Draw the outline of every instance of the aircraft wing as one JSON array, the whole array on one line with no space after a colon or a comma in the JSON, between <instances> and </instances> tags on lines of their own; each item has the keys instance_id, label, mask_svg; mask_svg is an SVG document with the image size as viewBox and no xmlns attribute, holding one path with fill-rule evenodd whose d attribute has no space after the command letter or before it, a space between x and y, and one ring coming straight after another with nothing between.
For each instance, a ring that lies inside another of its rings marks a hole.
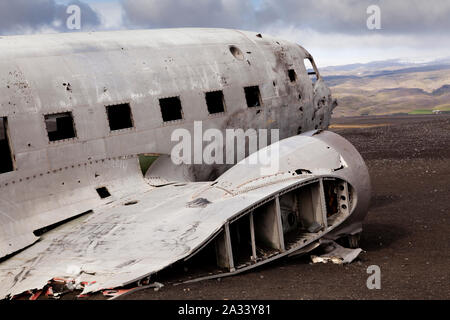
<instances>
[{"instance_id":1,"label":"aircraft wing","mask_svg":"<svg viewBox=\"0 0 450 320\"><path fill-rule=\"evenodd\" d=\"M218 248L225 248L225 264L230 272L238 272L269 261L274 258L292 254L332 232L351 216L367 212L366 185L362 160L355 157L347 142L336 148L330 147L329 141L321 141L311 136L297 136L281 142L281 171L275 174L258 177L260 170L239 163L214 182L186 182L158 187L150 186L145 190L108 203L88 214L61 226L43 235L37 243L12 257L0 263L0 298L12 297L26 291L45 287L49 280L56 278L71 279L78 283L85 283L83 294L124 286L140 280L195 254L214 239L218 242ZM230 239L229 226L251 217L251 230L245 233L250 235L254 247L262 239L277 251L275 255L251 259L244 267L234 264L231 251L235 249ZM291 210L286 208L294 197L302 198L298 218L304 227L318 229L298 233L294 240L282 239L291 231L285 221L290 219ZM327 213L327 198L325 186L333 182L333 190L342 189L347 198L341 205L346 208L333 215ZM358 201L355 192L351 203L349 193L360 190ZM296 171L286 170L287 166L305 169ZM323 133L324 138L334 138L335 134ZM352 161L361 166L351 170ZM318 155L322 159L318 164L314 162ZM346 153L352 154L353 160L346 158ZM311 162L304 160L310 158Z\"/></svg>"},{"instance_id":2,"label":"aircraft wing","mask_svg":"<svg viewBox=\"0 0 450 320\"><path fill-rule=\"evenodd\" d=\"M199 197L198 206L194 198L197 194L201 196L201 190L209 189L210 183L190 183L178 186L172 185L152 189L147 192L136 195L134 199L122 200L64 225L42 236L39 242L0 265L0 297L13 296L29 290L42 288L53 278L75 279L79 282L93 283L85 287L84 294L105 289L120 287L143 278L161 270L177 261L187 257L218 232L228 220L277 191L281 187L300 182L296 179L249 193L228 197L223 190L208 190L210 195L212 192L226 196L208 204L202 203L210 200Z\"/></svg>"}]
</instances>

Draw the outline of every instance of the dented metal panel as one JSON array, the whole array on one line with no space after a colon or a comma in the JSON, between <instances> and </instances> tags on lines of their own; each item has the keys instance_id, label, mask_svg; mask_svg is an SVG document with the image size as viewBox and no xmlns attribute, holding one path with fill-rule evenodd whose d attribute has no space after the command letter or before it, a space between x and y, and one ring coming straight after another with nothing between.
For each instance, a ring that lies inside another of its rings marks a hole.
<instances>
[{"instance_id":1,"label":"dented metal panel","mask_svg":"<svg viewBox=\"0 0 450 320\"><path fill-rule=\"evenodd\" d=\"M312 85L302 61L310 55L299 45L268 36L258 37L252 32L216 29L175 29L171 30L150 30L1 37L0 46L0 117L7 117L16 170L0 175L0 202L5 203L0 218L0 256L6 256L36 241L33 231L94 208L100 203L94 191L97 186L114 181L119 185L132 174L125 158L147 153L169 155L175 143L170 140L171 133L179 127L193 132L193 120L203 120L204 129L217 128L223 132L228 128L253 129L279 128L281 139L316 128L323 129L327 127L334 106L329 90L321 79ZM47 115L72 112L76 134L75 138L49 143L44 120ZM130 103L134 127L113 132L109 129L105 106ZM158 99L179 96L183 107L183 119L172 123L162 122ZM211 180L229 169L230 165L198 166L185 167L183 174L190 181ZM226 113L215 116L208 115L203 92L223 90L227 107ZM262 108L247 108L243 87L259 85L262 102ZM296 69L297 81L291 84L287 74L288 69ZM231 46L237 48L243 56L237 59L230 50ZM156 185L164 184L167 179L163 177Z\"/></svg>"},{"instance_id":2,"label":"dented metal panel","mask_svg":"<svg viewBox=\"0 0 450 320\"><path fill-rule=\"evenodd\" d=\"M299 45L264 35L234 30L212 29L171 29L4 37L0 38L0 118L5 120L13 168L0 175L0 297L11 297L31 289L41 289L53 278L69 279L76 284L83 284L84 293L113 288L139 281L175 263L193 258L208 245L217 245L219 266L228 269L225 275L236 274L282 257L306 251L324 237L335 238L360 232L370 198L370 180L363 160L351 144L339 136L325 131L336 103L320 75L310 54ZM279 129L280 140L252 154L236 156L236 164L174 164L170 155L176 143L171 137L175 129L182 129L195 136L199 120L204 130L215 129L225 135L227 129ZM210 114L204 94L221 90L224 100L223 112ZM160 100L175 97L181 106L174 120L165 121ZM242 236L251 242L250 253L238 262L239 241L233 232L240 232L241 223L246 228ZM160 155L143 177L138 158L144 154ZM114 123L112 111L120 106L127 118L124 124ZM273 172L257 161L260 157L276 161L278 165ZM304 64L305 58L312 62L317 81L312 82ZM60 132L57 115L64 115L62 121L73 126L68 131ZM272 243L270 251L263 249L263 241ZM40 232L63 222L67 222L46 233ZM250 103L247 88L254 88Z\"/></svg>"},{"instance_id":3,"label":"dented metal panel","mask_svg":"<svg viewBox=\"0 0 450 320\"><path fill-rule=\"evenodd\" d=\"M324 143L318 137L325 134L325 139L337 135L327 132L312 136L308 135L293 137L279 142L285 155L280 163L282 169L277 178L271 177L269 182L250 189L243 189L238 192L234 189L230 189L234 194L224 191L218 182L241 170L239 165L215 182L189 183L179 186L174 185L138 191L97 208L93 213L64 225L44 235L38 243L0 264L0 297L12 296L30 289L39 289L45 286L48 281L56 277L91 283L84 288L84 294L104 289L119 287L146 277L180 260L188 257L238 217L248 214L268 201L276 201L280 195L316 181L326 172L328 177L342 178L354 185L358 200L352 206L350 215L366 212L368 203L363 188L368 188L367 181L367 169L360 162L360 170L354 173L363 178L366 183L362 184L349 174L350 167L333 173L333 169L336 165L334 157L328 157L329 161L322 161L322 168L317 168L319 174L311 173L292 176L289 169L294 169L289 164L292 158L296 158L303 166L308 165L309 156L304 152L304 147L316 143L316 150L322 150L316 155L326 159L330 150L345 150L340 155L347 161L348 156L354 157L349 143L341 138L339 145L330 145L331 149L319 147ZM338 229L348 216L344 214L341 219L321 232L310 236L298 245L286 251L283 243L280 248L280 252L269 259L260 260L260 264L285 255L291 254ZM198 198L207 199L209 203L205 206L192 206L186 205ZM241 272L247 268L236 270L231 261L230 272Z\"/></svg>"}]
</instances>

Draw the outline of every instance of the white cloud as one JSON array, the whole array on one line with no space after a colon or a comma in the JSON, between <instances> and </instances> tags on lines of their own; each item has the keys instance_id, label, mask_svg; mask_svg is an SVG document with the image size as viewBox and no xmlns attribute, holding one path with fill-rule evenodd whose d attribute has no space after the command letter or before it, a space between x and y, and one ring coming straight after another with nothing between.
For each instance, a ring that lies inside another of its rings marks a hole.
<instances>
[{"instance_id":1,"label":"white cloud","mask_svg":"<svg viewBox=\"0 0 450 320\"><path fill-rule=\"evenodd\" d=\"M412 59L412 60L440 58L450 56L450 46L449 35L445 34L424 35L420 37L409 34L392 34L380 32L375 32L362 35L349 34L330 32L320 32L310 29L303 29L293 26L285 26L281 24L274 24L266 27L263 31L297 43L305 47L314 57L317 63L320 67L331 65L349 64L357 62L362 63L378 60L397 59Z\"/></svg>"},{"instance_id":2,"label":"white cloud","mask_svg":"<svg viewBox=\"0 0 450 320\"><path fill-rule=\"evenodd\" d=\"M127 23L132 26L151 27L231 27L243 27L250 25L252 17L254 13L251 0L147 0L122 0L125 15L127 18Z\"/></svg>"},{"instance_id":3,"label":"white cloud","mask_svg":"<svg viewBox=\"0 0 450 320\"><path fill-rule=\"evenodd\" d=\"M418 0L294 0L261 0L257 2L249 0L163 0L122 0L127 25L145 27L176 27L187 26L210 27L228 27L264 32L300 43L315 56L319 66L398 58L415 58L442 55L450 55L450 35L447 31L450 27L450 2L446 0L432 0L427 2ZM366 21L368 17L366 10L371 3L381 6L382 30L371 31L367 29Z\"/></svg>"},{"instance_id":4,"label":"white cloud","mask_svg":"<svg viewBox=\"0 0 450 320\"><path fill-rule=\"evenodd\" d=\"M324 32L336 32L350 34L363 34L369 31L366 27L366 23L368 16L366 10L371 5L378 5L381 10L382 27L385 33L400 34L408 34L427 33L439 31L448 32L450 25L450 2L446 0L433 0L427 1L415 0L298 0L263 0L259 14L260 22L262 17L266 23L282 22L287 25L293 25L297 27L308 28Z\"/></svg>"},{"instance_id":5,"label":"white cloud","mask_svg":"<svg viewBox=\"0 0 450 320\"><path fill-rule=\"evenodd\" d=\"M67 5L59 3L54 0L0 0L0 34L8 35L15 34L20 34L52 32L57 31L62 32L67 31L65 21L68 17L66 11ZM67 3L77 4L81 9L82 13L82 27L91 28L98 25L100 22L97 16L90 6L79 0L72 0Z\"/></svg>"},{"instance_id":6,"label":"white cloud","mask_svg":"<svg viewBox=\"0 0 450 320\"><path fill-rule=\"evenodd\" d=\"M426 58L450 55L450 0L432 0L428 1L412 0L221 0L35 0L0 0L0 34L11 34L61 32L65 32L65 7L70 3L76 2L83 6L82 10L83 24L89 30L111 30L132 28L187 27L220 27L250 30L267 33L300 43L315 56L318 64L322 66L396 58L411 59ZM381 7L382 23L382 30L371 31L366 28L366 7L374 3Z\"/></svg>"},{"instance_id":7,"label":"white cloud","mask_svg":"<svg viewBox=\"0 0 450 320\"><path fill-rule=\"evenodd\" d=\"M113 0L115 1L99 2L93 2L89 4L99 17L101 22L100 29L105 30L116 30L124 28L123 17L124 12L120 0Z\"/></svg>"}]
</instances>

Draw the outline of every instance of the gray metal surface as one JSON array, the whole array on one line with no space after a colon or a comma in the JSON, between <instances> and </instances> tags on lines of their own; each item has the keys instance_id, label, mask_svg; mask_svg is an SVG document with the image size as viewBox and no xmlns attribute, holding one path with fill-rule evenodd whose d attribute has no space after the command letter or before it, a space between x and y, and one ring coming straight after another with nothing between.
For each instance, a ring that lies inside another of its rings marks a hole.
<instances>
[{"instance_id":1,"label":"gray metal surface","mask_svg":"<svg viewBox=\"0 0 450 320\"><path fill-rule=\"evenodd\" d=\"M43 288L53 277L73 279L78 283L85 282L93 283L84 288L85 293L122 286L150 275L197 252L210 238L217 235L221 228L241 216L249 213L267 201L284 193L288 190L323 177L344 179L354 186L356 198L348 215L364 215L368 206L368 174L362 160L349 143L332 133L323 132L316 135L306 135L296 136L279 142L283 154L280 158L280 170L277 175L264 177L259 181L251 178L253 173L259 171L258 166L239 164L214 182L193 182L180 186L173 185L156 188L148 186L103 206L97 209L93 213L64 225L44 235L38 243L0 264L0 297L13 296L27 290ZM290 254L336 230L347 219L346 214L337 222L288 251L282 249L279 257ZM336 156L340 156L342 160L359 164L359 168L356 172L348 166L336 172ZM292 176L291 171L299 165L313 169L312 174ZM193 207L186 204L200 198L209 200L206 206ZM316 164L315 157L330 160ZM240 170L245 170L250 178L243 177ZM334 144L329 144L323 141L335 139ZM314 157L308 153L314 149ZM227 181L234 182L225 187ZM133 183L140 182L137 178ZM244 187L245 182L250 182Z\"/></svg>"},{"instance_id":2,"label":"gray metal surface","mask_svg":"<svg viewBox=\"0 0 450 320\"><path fill-rule=\"evenodd\" d=\"M317 70L310 54L299 45L265 35L235 30L213 29L170 29L1 37L0 42L0 117L8 125L2 134L9 144L13 170L0 174L0 259L0 296L14 295L33 288L42 288L52 277L71 277L81 281L97 281L86 287L85 292L120 286L140 279L194 254L221 232L229 232L226 226L234 223L239 215L248 216L266 202L272 206L268 218L277 234L281 256L292 253L326 235L331 238L358 233L368 205L370 183L365 165L357 152L348 142L332 133L311 131L327 129L336 103ZM214 128L224 133L228 129L278 129L281 142L269 147L280 146L279 173L263 174L262 168L242 162L236 165L192 165L174 166L169 156L176 142L170 140L174 129L185 129L194 134L194 121L202 121L203 130ZM327 229L313 234L306 243L286 249L282 240L287 214L283 207L288 201L278 199L284 188L302 188L302 183L312 183L314 215L302 217L307 221L322 218L320 226ZM353 204L327 226L324 187L324 178L340 180L343 188L352 187ZM130 104L130 129L110 130L108 107L120 104ZM55 114L72 114L74 137L54 142L48 132L58 127ZM182 119L164 122L159 99L178 96L182 106ZM209 114L204 93L223 90L225 112ZM259 86L261 106L248 107L244 88ZM143 178L138 158L144 154L161 155ZM40 236L37 231L86 212L93 212ZM239 273L232 258L232 246L223 246L223 264ZM304 59L311 60L318 80L313 82L305 67ZM253 252L260 229L252 224ZM97 190L103 188L111 195L103 198ZM258 261L253 254L253 267L270 260Z\"/></svg>"},{"instance_id":3,"label":"gray metal surface","mask_svg":"<svg viewBox=\"0 0 450 320\"><path fill-rule=\"evenodd\" d=\"M171 30L151 30L1 37L0 42L0 117L7 117L16 170L8 173L0 174L0 200L2 211L0 218L0 256L8 255L36 241L33 231L91 209L100 203L94 189L100 185L108 185L127 178L130 173L120 158L143 153L169 154L174 144L169 138L176 127L192 130L194 120L202 120L204 128L280 129L280 140L303 131L327 127L333 106L330 92L321 79L313 86L302 61L310 55L299 45L267 36L257 37L255 33L217 29L175 29ZM72 111L77 137L73 139L49 143L43 115ZM135 128L110 132L104 106L130 102ZM183 120L166 123L162 121L158 98L180 96L184 116ZM205 105L204 92L221 89L225 92L226 113L209 116ZM263 104L262 108L247 108L243 87L259 85ZM210 180L212 171L218 175L229 167L200 166L192 169L195 180ZM243 59L236 59L229 50L232 45L238 47L243 55ZM298 81L290 83L287 72L290 67L296 70Z\"/></svg>"}]
</instances>

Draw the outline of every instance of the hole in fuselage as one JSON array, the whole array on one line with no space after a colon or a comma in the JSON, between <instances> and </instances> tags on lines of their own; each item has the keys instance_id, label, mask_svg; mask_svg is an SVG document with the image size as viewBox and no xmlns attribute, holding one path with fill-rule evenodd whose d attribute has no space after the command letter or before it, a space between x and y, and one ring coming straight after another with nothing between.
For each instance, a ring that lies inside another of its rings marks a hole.
<instances>
[{"instance_id":1,"label":"hole in fuselage","mask_svg":"<svg viewBox=\"0 0 450 320\"><path fill-rule=\"evenodd\" d=\"M0 174L13 171L14 170L13 159L9 142L8 131L8 127L7 118L0 118Z\"/></svg>"},{"instance_id":2,"label":"hole in fuselage","mask_svg":"<svg viewBox=\"0 0 450 320\"><path fill-rule=\"evenodd\" d=\"M133 127L133 122L130 104L126 104L112 105L106 107L108 118L110 129L112 131L125 129Z\"/></svg>"},{"instance_id":3,"label":"hole in fuselage","mask_svg":"<svg viewBox=\"0 0 450 320\"><path fill-rule=\"evenodd\" d=\"M242 61L243 59L244 61L244 56L241 50L235 46L230 46L230 51L233 56L237 59Z\"/></svg>"},{"instance_id":4,"label":"hole in fuselage","mask_svg":"<svg viewBox=\"0 0 450 320\"><path fill-rule=\"evenodd\" d=\"M157 155L149 154L141 154L143 155L139 155L139 162L140 166L143 176L145 176L148 170L158 157Z\"/></svg>"},{"instance_id":5,"label":"hole in fuselage","mask_svg":"<svg viewBox=\"0 0 450 320\"><path fill-rule=\"evenodd\" d=\"M174 121L183 119L183 115L181 101L179 97L173 97L169 98L164 98L159 100L162 117L164 122Z\"/></svg>"},{"instance_id":6,"label":"hole in fuselage","mask_svg":"<svg viewBox=\"0 0 450 320\"><path fill-rule=\"evenodd\" d=\"M248 87L244 88L246 97L247 105L249 108L256 107L260 107L262 104L260 91L258 86L250 86L252 87Z\"/></svg>"},{"instance_id":7,"label":"hole in fuselage","mask_svg":"<svg viewBox=\"0 0 450 320\"><path fill-rule=\"evenodd\" d=\"M296 82L297 80L297 75L294 69L290 69L289 71L288 69L288 75L291 82Z\"/></svg>"},{"instance_id":8,"label":"hole in fuselage","mask_svg":"<svg viewBox=\"0 0 450 320\"><path fill-rule=\"evenodd\" d=\"M222 91L216 91L212 92L206 92L205 97L209 114L212 114L223 113L225 110L224 96Z\"/></svg>"},{"instance_id":9,"label":"hole in fuselage","mask_svg":"<svg viewBox=\"0 0 450 320\"><path fill-rule=\"evenodd\" d=\"M96 190L101 199L104 199L110 197L111 195L109 191L106 187L100 187L102 188L97 188Z\"/></svg>"},{"instance_id":10,"label":"hole in fuselage","mask_svg":"<svg viewBox=\"0 0 450 320\"><path fill-rule=\"evenodd\" d=\"M75 138L76 134L74 124L73 117L71 112L67 112L65 113L53 114L45 116L45 122L49 140L51 142L68 139Z\"/></svg>"}]
</instances>

